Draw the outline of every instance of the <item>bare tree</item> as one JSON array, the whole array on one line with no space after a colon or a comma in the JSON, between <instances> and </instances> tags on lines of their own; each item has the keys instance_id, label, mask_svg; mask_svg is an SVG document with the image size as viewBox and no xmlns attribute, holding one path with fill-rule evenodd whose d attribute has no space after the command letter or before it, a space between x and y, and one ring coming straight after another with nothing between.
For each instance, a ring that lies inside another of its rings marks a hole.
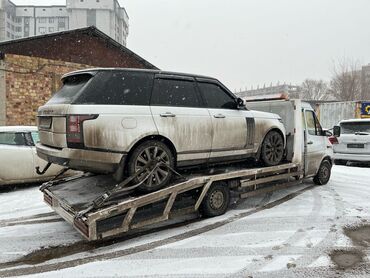
<instances>
[{"instance_id":1,"label":"bare tree","mask_svg":"<svg viewBox=\"0 0 370 278\"><path fill-rule=\"evenodd\" d=\"M306 100L329 100L330 98L329 90L328 85L325 81L321 80L307 79L302 83L301 88L302 98Z\"/></svg>"},{"instance_id":2,"label":"bare tree","mask_svg":"<svg viewBox=\"0 0 370 278\"><path fill-rule=\"evenodd\" d=\"M330 82L330 92L335 99L343 101L357 100L361 99L361 71L359 68L358 63L345 58L335 64L333 70L333 76Z\"/></svg>"}]
</instances>

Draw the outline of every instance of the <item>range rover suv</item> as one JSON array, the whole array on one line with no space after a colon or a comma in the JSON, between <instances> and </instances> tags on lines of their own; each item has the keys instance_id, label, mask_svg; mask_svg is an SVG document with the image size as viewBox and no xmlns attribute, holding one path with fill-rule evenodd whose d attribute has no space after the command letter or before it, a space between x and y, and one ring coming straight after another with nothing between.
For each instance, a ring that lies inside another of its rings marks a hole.
<instances>
[{"instance_id":1,"label":"range rover suv","mask_svg":"<svg viewBox=\"0 0 370 278\"><path fill-rule=\"evenodd\" d=\"M279 116L274 114L247 110L242 100L233 95L225 86L216 79L210 77L151 70L119 69L87 69L66 74L62 78L63 86L38 112L38 127L41 141L37 146L37 152L40 157L49 162L66 166L73 169L101 173L112 173L119 180L126 176L132 176L143 168L147 170L133 180L140 184L141 191L155 191L168 183L173 174L172 169L200 165L230 162L253 158L260 160L267 166L278 165L284 157L285 145L285 130ZM154 167L153 160L162 162L161 167Z\"/></svg>"}]
</instances>

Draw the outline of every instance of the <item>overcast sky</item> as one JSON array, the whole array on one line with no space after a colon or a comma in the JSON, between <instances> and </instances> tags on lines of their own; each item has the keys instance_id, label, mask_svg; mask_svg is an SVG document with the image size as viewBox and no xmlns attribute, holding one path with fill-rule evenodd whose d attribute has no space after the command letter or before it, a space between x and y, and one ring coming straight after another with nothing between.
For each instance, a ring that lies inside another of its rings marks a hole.
<instances>
[{"instance_id":1,"label":"overcast sky","mask_svg":"<svg viewBox=\"0 0 370 278\"><path fill-rule=\"evenodd\" d=\"M362 64L370 63L370 0L364 0L118 0L126 9L130 18L130 32L127 46L132 50L161 69L195 73L217 77L232 90L266 84L286 83L299 84L306 78L330 79L334 61L346 57L358 61ZM65 4L65 0L13 0L18 4L35 4L40 5Z\"/></svg>"}]
</instances>

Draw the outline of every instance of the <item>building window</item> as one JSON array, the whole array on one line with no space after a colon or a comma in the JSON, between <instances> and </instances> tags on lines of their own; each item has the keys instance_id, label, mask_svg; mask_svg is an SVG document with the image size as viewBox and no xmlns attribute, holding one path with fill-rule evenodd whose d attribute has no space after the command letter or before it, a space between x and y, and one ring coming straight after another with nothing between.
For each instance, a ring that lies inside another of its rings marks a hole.
<instances>
[{"instance_id":1,"label":"building window","mask_svg":"<svg viewBox=\"0 0 370 278\"><path fill-rule=\"evenodd\" d=\"M27 8L25 8L24 11L27 11Z\"/></svg>"},{"instance_id":2,"label":"building window","mask_svg":"<svg viewBox=\"0 0 370 278\"><path fill-rule=\"evenodd\" d=\"M65 23L65 18L59 18L58 21L58 28L60 29L61 28L65 28L66 24Z\"/></svg>"},{"instance_id":3,"label":"building window","mask_svg":"<svg viewBox=\"0 0 370 278\"><path fill-rule=\"evenodd\" d=\"M96 26L96 10L94 9L90 9L92 10L87 10L87 26Z\"/></svg>"},{"instance_id":4,"label":"building window","mask_svg":"<svg viewBox=\"0 0 370 278\"><path fill-rule=\"evenodd\" d=\"M22 18L20 17L16 17L15 20L16 23L21 23L22 22Z\"/></svg>"},{"instance_id":5,"label":"building window","mask_svg":"<svg viewBox=\"0 0 370 278\"><path fill-rule=\"evenodd\" d=\"M46 28L44 27L39 27L39 33L41 34L45 34L46 32Z\"/></svg>"},{"instance_id":6,"label":"building window","mask_svg":"<svg viewBox=\"0 0 370 278\"><path fill-rule=\"evenodd\" d=\"M54 32L54 27L49 27L49 32Z\"/></svg>"},{"instance_id":7,"label":"building window","mask_svg":"<svg viewBox=\"0 0 370 278\"><path fill-rule=\"evenodd\" d=\"M44 17L40 17L38 21L40 22L38 23L46 23L46 18Z\"/></svg>"},{"instance_id":8,"label":"building window","mask_svg":"<svg viewBox=\"0 0 370 278\"><path fill-rule=\"evenodd\" d=\"M9 28L10 30L11 27L9 22L7 22L7 28Z\"/></svg>"},{"instance_id":9,"label":"building window","mask_svg":"<svg viewBox=\"0 0 370 278\"><path fill-rule=\"evenodd\" d=\"M10 37L10 32L7 32L7 37L10 38L11 36Z\"/></svg>"},{"instance_id":10,"label":"building window","mask_svg":"<svg viewBox=\"0 0 370 278\"><path fill-rule=\"evenodd\" d=\"M22 32L22 27L16 27L16 32Z\"/></svg>"},{"instance_id":11,"label":"building window","mask_svg":"<svg viewBox=\"0 0 370 278\"><path fill-rule=\"evenodd\" d=\"M50 17L49 19L49 23L54 23L54 18Z\"/></svg>"}]
</instances>

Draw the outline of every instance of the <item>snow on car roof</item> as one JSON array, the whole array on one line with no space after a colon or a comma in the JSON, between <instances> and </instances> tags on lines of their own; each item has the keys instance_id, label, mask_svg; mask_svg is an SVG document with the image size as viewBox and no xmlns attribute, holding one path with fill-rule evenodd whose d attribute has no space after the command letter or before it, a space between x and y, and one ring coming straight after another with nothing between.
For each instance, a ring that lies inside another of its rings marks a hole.
<instances>
[{"instance_id":1,"label":"snow on car roof","mask_svg":"<svg viewBox=\"0 0 370 278\"><path fill-rule=\"evenodd\" d=\"M28 132L37 131L37 127L35 126L0 126L0 132Z\"/></svg>"},{"instance_id":2,"label":"snow on car roof","mask_svg":"<svg viewBox=\"0 0 370 278\"><path fill-rule=\"evenodd\" d=\"M100 71L124 71L139 72L143 72L161 74L175 75L192 77L197 78L202 78L214 80L218 80L217 79L213 77L195 74L166 71L160 70L145 69L133 68L86 68L88 69L84 69L70 72L63 75L61 79L63 79L69 76L75 75L77 74L88 73L92 74L97 72Z\"/></svg>"},{"instance_id":3,"label":"snow on car roof","mask_svg":"<svg viewBox=\"0 0 370 278\"><path fill-rule=\"evenodd\" d=\"M362 119L349 119L340 121L340 123L355 122L370 122L370 118L364 118Z\"/></svg>"}]
</instances>

